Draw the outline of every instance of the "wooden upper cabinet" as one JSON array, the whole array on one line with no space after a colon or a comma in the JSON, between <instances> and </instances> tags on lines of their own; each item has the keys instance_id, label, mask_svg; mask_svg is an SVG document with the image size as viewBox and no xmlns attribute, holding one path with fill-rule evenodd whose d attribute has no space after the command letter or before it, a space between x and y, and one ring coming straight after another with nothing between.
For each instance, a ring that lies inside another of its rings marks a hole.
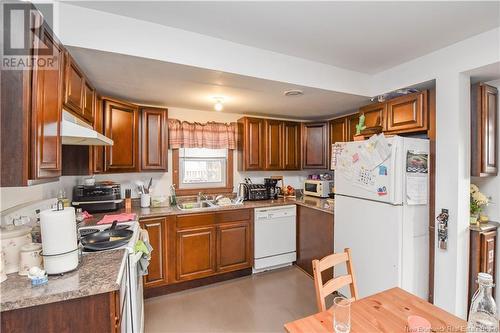
<instances>
[{"instance_id":1,"label":"wooden upper cabinet","mask_svg":"<svg viewBox=\"0 0 500 333\"><path fill-rule=\"evenodd\" d=\"M141 122L142 126L141 137L141 169L151 171L167 171L168 135L168 127L167 122L168 116L167 109L153 108L141 108L141 115L142 119Z\"/></svg>"},{"instance_id":2,"label":"wooden upper cabinet","mask_svg":"<svg viewBox=\"0 0 500 333\"><path fill-rule=\"evenodd\" d=\"M151 253L150 265L148 267L148 275L144 276L144 285L146 288L150 287L159 286L167 284L167 276L168 278L167 269L167 250L166 252L167 244L167 223L166 219L162 217L163 218L156 218L141 220L140 223L141 227L147 231L149 235L149 241L154 250Z\"/></svg>"},{"instance_id":3,"label":"wooden upper cabinet","mask_svg":"<svg viewBox=\"0 0 500 333\"><path fill-rule=\"evenodd\" d=\"M498 93L497 88L481 83L472 86L471 93L471 176L494 176L498 174Z\"/></svg>"},{"instance_id":4,"label":"wooden upper cabinet","mask_svg":"<svg viewBox=\"0 0 500 333\"><path fill-rule=\"evenodd\" d=\"M346 117L342 117L340 118L334 119L330 121L330 144L333 144L337 142L344 142L348 141L348 136L347 119Z\"/></svg>"},{"instance_id":5,"label":"wooden upper cabinet","mask_svg":"<svg viewBox=\"0 0 500 333\"><path fill-rule=\"evenodd\" d=\"M83 73L79 68L76 63L68 52L66 52L65 57L65 79L64 102L64 106L71 111L80 115L83 116L84 96L84 91L85 81Z\"/></svg>"},{"instance_id":6,"label":"wooden upper cabinet","mask_svg":"<svg viewBox=\"0 0 500 333\"><path fill-rule=\"evenodd\" d=\"M415 132L426 131L428 128L428 91L423 91L392 99L387 102L387 122L386 131L391 132L403 133L408 132Z\"/></svg>"},{"instance_id":7,"label":"wooden upper cabinet","mask_svg":"<svg viewBox=\"0 0 500 333\"><path fill-rule=\"evenodd\" d=\"M205 277L212 275L216 272L216 227L201 228L181 230L177 230L176 241L176 279L179 281L188 280Z\"/></svg>"},{"instance_id":8,"label":"wooden upper cabinet","mask_svg":"<svg viewBox=\"0 0 500 333\"><path fill-rule=\"evenodd\" d=\"M95 106L96 102L95 100L96 96L95 89L88 83L90 82L85 81L84 87L83 112L83 117L91 123L95 122L94 121Z\"/></svg>"},{"instance_id":9,"label":"wooden upper cabinet","mask_svg":"<svg viewBox=\"0 0 500 333\"><path fill-rule=\"evenodd\" d=\"M328 122L316 122L312 123L302 123L302 140L303 144L302 165L302 169L324 169L328 168L328 153L329 149L328 126Z\"/></svg>"},{"instance_id":10,"label":"wooden upper cabinet","mask_svg":"<svg viewBox=\"0 0 500 333\"><path fill-rule=\"evenodd\" d=\"M95 104L96 92L84 74L70 54L66 50L65 57L64 86L64 108L82 118L92 124L94 120Z\"/></svg>"},{"instance_id":11,"label":"wooden upper cabinet","mask_svg":"<svg viewBox=\"0 0 500 333\"><path fill-rule=\"evenodd\" d=\"M264 150L265 146L264 137L265 132L264 127L264 119L244 117L238 120L238 149L239 155L238 168L243 171L259 170L263 170L265 162Z\"/></svg>"},{"instance_id":12,"label":"wooden upper cabinet","mask_svg":"<svg viewBox=\"0 0 500 333\"><path fill-rule=\"evenodd\" d=\"M89 148L92 153L91 159L92 161L92 169L93 173L100 173L104 172L104 146L93 146ZM104 122L103 105L103 101L100 96L96 96L95 101L94 128L98 133L104 134Z\"/></svg>"},{"instance_id":13,"label":"wooden upper cabinet","mask_svg":"<svg viewBox=\"0 0 500 333\"><path fill-rule=\"evenodd\" d=\"M253 261L253 254L251 225L251 221L244 221L233 223L223 224L217 227L217 271L219 272L232 271L252 267Z\"/></svg>"},{"instance_id":14,"label":"wooden upper cabinet","mask_svg":"<svg viewBox=\"0 0 500 333\"><path fill-rule=\"evenodd\" d=\"M278 120L270 120L266 119L264 122L265 134L265 170L278 170L283 169L282 140L283 140L283 122Z\"/></svg>"},{"instance_id":15,"label":"wooden upper cabinet","mask_svg":"<svg viewBox=\"0 0 500 333\"><path fill-rule=\"evenodd\" d=\"M386 130L386 121L385 121L387 113L387 104L383 103L374 103L376 104L371 104L363 107L359 109L359 115L363 114L365 117L365 126L368 128L378 127L382 127L383 132Z\"/></svg>"},{"instance_id":16,"label":"wooden upper cabinet","mask_svg":"<svg viewBox=\"0 0 500 333\"><path fill-rule=\"evenodd\" d=\"M347 123L347 131L348 129L347 141L354 141L354 137L356 134L356 125L358 125L360 115L357 113L346 117Z\"/></svg>"},{"instance_id":17,"label":"wooden upper cabinet","mask_svg":"<svg viewBox=\"0 0 500 333\"><path fill-rule=\"evenodd\" d=\"M283 122L283 142L282 140L283 169L288 170L300 170L301 166L301 124L297 122Z\"/></svg>"},{"instance_id":18,"label":"wooden upper cabinet","mask_svg":"<svg viewBox=\"0 0 500 333\"><path fill-rule=\"evenodd\" d=\"M37 180L57 177L61 175L61 167L62 163L61 156L61 128L62 106L62 95L64 52L63 46L57 40L51 31L44 24L41 28L40 38L35 38L35 44L34 51L36 56L37 50L45 48L52 49L55 62L55 70L42 68L38 67L36 61L32 73L32 107L31 114L32 116L31 135L32 144L31 167L30 179Z\"/></svg>"},{"instance_id":19,"label":"wooden upper cabinet","mask_svg":"<svg viewBox=\"0 0 500 333\"><path fill-rule=\"evenodd\" d=\"M137 106L125 102L104 98L104 121L105 135L114 141L113 146L105 146L105 172L135 172L139 171L139 111Z\"/></svg>"}]
</instances>

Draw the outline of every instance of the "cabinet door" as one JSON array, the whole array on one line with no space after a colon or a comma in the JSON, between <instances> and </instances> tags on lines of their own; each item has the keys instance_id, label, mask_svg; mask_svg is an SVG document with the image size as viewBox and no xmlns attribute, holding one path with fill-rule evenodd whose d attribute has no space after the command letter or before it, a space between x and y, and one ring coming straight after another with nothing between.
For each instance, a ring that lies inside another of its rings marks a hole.
<instances>
[{"instance_id":1,"label":"cabinet door","mask_svg":"<svg viewBox=\"0 0 500 333\"><path fill-rule=\"evenodd\" d=\"M93 87L88 83L90 82L85 81L84 88L83 110L83 117L87 120L92 124L94 122L95 98L95 91Z\"/></svg>"},{"instance_id":2,"label":"cabinet door","mask_svg":"<svg viewBox=\"0 0 500 333\"><path fill-rule=\"evenodd\" d=\"M71 56L66 51L65 82L65 86L64 103L65 107L72 111L78 115L83 116L84 96L84 87L85 83L83 74L76 64Z\"/></svg>"},{"instance_id":3,"label":"cabinet door","mask_svg":"<svg viewBox=\"0 0 500 333\"><path fill-rule=\"evenodd\" d=\"M282 146L281 141L283 138L283 122L276 120L264 120L265 134L265 170L278 170L283 169L282 152Z\"/></svg>"},{"instance_id":4,"label":"cabinet door","mask_svg":"<svg viewBox=\"0 0 500 333\"><path fill-rule=\"evenodd\" d=\"M301 130L300 123L294 122L284 122L283 129L283 169L288 170L299 170L301 167Z\"/></svg>"},{"instance_id":5,"label":"cabinet door","mask_svg":"<svg viewBox=\"0 0 500 333\"><path fill-rule=\"evenodd\" d=\"M357 113L347 117L347 128L348 132L347 141L354 141L354 137L356 134L356 125L358 125L359 121L359 114Z\"/></svg>"},{"instance_id":6,"label":"cabinet door","mask_svg":"<svg viewBox=\"0 0 500 333\"><path fill-rule=\"evenodd\" d=\"M141 110L142 122L142 130L141 139L142 143L141 160L141 170L162 171L167 171L167 163L168 141L167 133L168 129L167 122L167 109L151 108L144 108Z\"/></svg>"},{"instance_id":7,"label":"cabinet door","mask_svg":"<svg viewBox=\"0 0 500 333\"><path fill-rule=\"evenodd\" d=\"M303 206L297 206L297 265L313 277L312 260L316 259L320 259L334 252L334 216L331 214ZM326 271L323 274L324 282L332 278L332 271Z\"/></svg>"},{"instance_id":8,"label":"cabinet door","mask_svg":"<svg viewBox=\"0 0 500 333\"><path fill-rule=\"evenodd\" d=\"M177 230L176 239L176 277L178 281L200 278L212 275L216 272L216 232L215 227L202 228L182 230Z\"/></svg>"},{"instance_id":9,"label":"cabinet door","mask_svg":"<svg viewBox=\"0 0 500 333\"><path fill-rule=\"evenodd\" d=\"M485 272L492 275L495 279L496 246L496 237L497 233L495 229L495 231L485 232L481 234L481 246L480 253L481 251L480 258L480 266L481 272Z\"/></svg>"},{"instance_id":10,"label":"cabinet door","mask_svg":"<svg viewBox=\"0 0 500 333\"><path fill-rule=\"evenodd\" d=\"M218 226L217 231L217 272L224 272L237 270L252 267L252 242L250 222L240 222L238 223L229 223Z\"/></svg>"},{"instance_id":11,"label":"cabinet door","mask_svg":"<svg viewBox=\"0 0 500 333\"><path fill-rule=\"evenodd\" d=\"M491 176L497 175L498 171L497 159L498 131L498 90L494 87L483 84L481 84L476 89L480 90L477 94L479 99L476 106L473 106L472 125L472 176Z\"/></svg>"},{"instance_id":12,"label":"cabinet door","mask_svg":"<svg viewBox=\"0 0 500 333\"><path fill-rule=\"evenodd\" d=\"M302 126L303 150L303 163L302 167L305 169L324 169L328 167L328 148L329 144L328 133L328 123L324 122L317 123L304 123Z\"/></svg>"},{"instance_id":13,"label":"cabinet door","mask_svg":"<svg viewBox=\"0 0 500 333\"><path fill-rule=\"evenodd\" d=\"M156 218L154 219L148 219L140 221L141 228L145 229L149 235L149 241L154 250L151 253L151 259L148 268L148 275L144 276L144 287L149 287L158 286L167 284L167 232L166 234L167 227L166 225L167 221L163 218Z\"/></svg>"},{"instance_id":14,"label":"cabinet door","mask_svg":"<svg viewBox=\"0 0 500 333\"><path fill-rule=\"evenodd\" d=\"M104 146L92 146L90 148L93 154L92 159L92 165L93 173L102 173L104 170ZM101 97L96 96L95 101L94 130L102 134L104 133L104 124L103 105L103 101Z\"/></svg>"},{"instance_id":15,"label":"cabinet door","mask_svg":"<svg viewBox=\"0 0 500 333\"><path fill-rule=\"evenodd\" d=\"M245 118L244 125L244 150L243 154L244 164L244 170L264 170L264 123L263 119L253 118Z\"/></svg>"},{"instance_id":16,"label":"cabinet door","mask_svg":"<svg viewBox=\"0 0 500 333\"><path fill-rule=\"evenodd\" d=\"M114 141L113 146L105 146L105 172L135 172L139 171L138 145L139 127L139 112L137 107L133 105L113 100L105 99L104 104L105 128L105 135Z\"/></svg>"},{"instance_id":17,"label":"cabinet door","mask_svg":"<svg viewBox=\"0 0 500 333\"><path fill-rule=\"evenodd\" d=\"M348 141L347 117L343 117L341 118L334 119L330 121L330 144L333 144L337 142L344 142Z\"/></svg>"},{"instance_id":18,"label":"cabinet door","mask_svg":"<svg viewBox=\"0 0 500 333\"><path fill-rule=\"evenodd\" d=\"M35 38L34 56L37 56L37 50L47 48L52 50L54 59L54 68L40 68L35 61L32 73L32 131L31 135L32 145L31 174L30 178L36 180L57 177L61 175L61 129L63 78L63 65L64 53L62 45L57 41L52 33L45 26L41 26L41 32L40 39Z\"/></svg>"},{"instance_id":19,"label":"cabinet door","mask_svg":"<svg viewBox=\"0 0 500 333\"><path fill-rule=\"evenodd\" d=\"M371 104L363 107L359 109L359 114L363 114L365 117L365 126L368 128L378 127L382 127L383 132L386 130L386 122L385 120L387 112L387 103L374 103L376 104Z\"/></svg>"},{"instance_id":20,"label":"cabinet door","mask_svg":"<svg viewBox=\"0 0 500 333\"><path fill-rule=\"evenodd\" d=\"M405 96L396 98L387 102L387 125L386 127L387 131L396 133L413 132L425 131L428 127L427 122L427 91L412 94Z\"/></svg>"}]
</instances>

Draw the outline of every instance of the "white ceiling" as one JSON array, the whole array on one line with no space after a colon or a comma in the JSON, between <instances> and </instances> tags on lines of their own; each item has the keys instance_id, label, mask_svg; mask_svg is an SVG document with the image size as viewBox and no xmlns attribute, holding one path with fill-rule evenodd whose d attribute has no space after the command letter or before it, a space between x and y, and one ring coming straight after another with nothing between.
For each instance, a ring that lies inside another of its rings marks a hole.
<instances>
[{"instance_id":1,"label":"white ceiling","mask_svg":"<svg viewBox=\"0 0 500 333\"><path fill-rule=\"evenodd\" d=\"M329 118L352 111L369 102L368 98L360 96L295 85L188 66L108 52L74 47L68 47L69 51L97 89L102 94L126 99L135 103L203 110L213 110L214 96L224 96L224 112L254 115L265 115L282 118L307 119ZM291 89L299 89L304 91L304 96L286 97L283 92Z\"/></svg>"},{"instance_id":2,"label":"white ceiling","mask_svg":"<svg viewBox=\"0 0 500 333\"><path fill-rule=\"evenodd\" d=\"M266 1L248 2L211 1L191 2L105 1L70 2L78 5L203 34L243 44L370 74L379 72L493 28L500 25L500 2L459 1L427 2L314 2L310 1L292 2L270 2Z\"/></svg>"}]
</instances>

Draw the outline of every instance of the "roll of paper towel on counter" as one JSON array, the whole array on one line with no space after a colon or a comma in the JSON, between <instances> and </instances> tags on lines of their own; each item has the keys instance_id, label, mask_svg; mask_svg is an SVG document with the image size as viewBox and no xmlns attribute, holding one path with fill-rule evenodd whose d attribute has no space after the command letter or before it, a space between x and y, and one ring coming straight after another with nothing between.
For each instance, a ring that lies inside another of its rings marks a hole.
<instances>
[{"instance_id":1,"label":"roll of paper towel on counter","mask_svg":"<svg viewBox=\"0 0 500 333\"><path fill-rule=\"evenodd\" d=\"M40 212L40 221L42 244L42 250L45 269L48 274L59 274L71 271L77 268L79 256L78 252L77 231L76 227L75 210L73 207L68 207L58 210L51 209Z\"/></svg>"}]
</instances>

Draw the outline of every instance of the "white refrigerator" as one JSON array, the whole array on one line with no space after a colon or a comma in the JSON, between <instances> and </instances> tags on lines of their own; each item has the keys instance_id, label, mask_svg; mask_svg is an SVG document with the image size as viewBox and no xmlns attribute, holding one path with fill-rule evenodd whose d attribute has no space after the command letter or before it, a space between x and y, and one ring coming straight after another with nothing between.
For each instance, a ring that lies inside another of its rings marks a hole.
<instances>
[{"instance_id":1,"label":"white refrigerator","mask_svg":"<svg viewBox=\"0 0 500 333\"><path fill-rule=\"evenodd\" d=\"M341 252L347 247L351 248L359 295L363 297L397 286L425 299L428 295L428 183L429 141L424 139L406 138L397 136L386 138L382 135L365 141L341 143L336 145L336 156L332 156L332 166L335 162L335 211L334 244L335 252ZM340 269L336 275L345 273Z\"/></svg>"}]
</instances>

